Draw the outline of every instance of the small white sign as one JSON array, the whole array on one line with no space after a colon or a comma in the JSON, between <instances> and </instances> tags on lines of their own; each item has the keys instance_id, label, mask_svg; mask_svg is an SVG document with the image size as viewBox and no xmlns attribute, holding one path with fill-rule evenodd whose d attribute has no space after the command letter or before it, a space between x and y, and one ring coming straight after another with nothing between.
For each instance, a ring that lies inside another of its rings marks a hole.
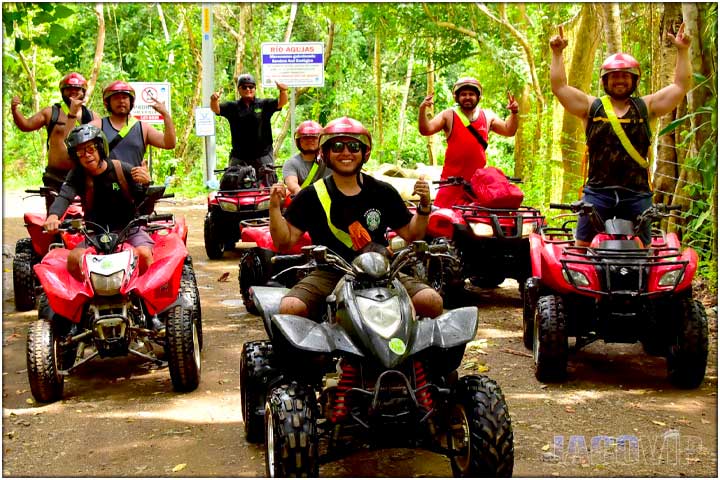
<instances>
[{"instance_id":1,"label":"small white sign","mask_svg":"<svg viewBox=\"0 0 720 480\"><path fill-rule=\"evenodd\" d=\"M320 42L264 42L262 46L262 86L267 87L275 87L277 82L286 84L290 87L324 87L324 44Z\"/></svg>"},{"instance_id":2,"label":"small white sign","mask_svg":"<svg viewBox=\"0 0 720 480\"><path fill-rule=\"evenodd\" d=\"M162 116L150 105L153 100L159 101L164 103L169 113L171 113L170 90L171 84L168 82L127 82L132 86L135 91L135 104L130 114L138 120L148 123L162 124L164 120Z\"/></svg>"},{"instance_id":3,"label":"small white sign","mask_svg":"<svg viewBox=\"0 0 720 480\"><path fill-rule=\"evenodd\" d=\"M215 113L208 107L199 107L195 109L195 127L197 136L210 136L215 135Z\"/></svg>"}]
</instances>

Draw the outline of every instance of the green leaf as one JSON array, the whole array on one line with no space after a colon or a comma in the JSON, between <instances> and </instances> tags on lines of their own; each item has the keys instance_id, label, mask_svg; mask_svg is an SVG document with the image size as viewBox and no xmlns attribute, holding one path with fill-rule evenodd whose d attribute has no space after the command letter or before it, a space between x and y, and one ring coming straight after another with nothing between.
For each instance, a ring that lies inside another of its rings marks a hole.
<instances>
[{"instance_id":1,"label":"green leaf","mask_svg":"<svg viewBox=\"0 0 720 480\"><path fill-rule=\"evenodd\" d=\"M56 6L54 14L57 19L64 18L68 17L74 14L76 12L74 10L64 5L60 4Z\"/></svg>"},{"instance_id":2,"label":"green leaf","mask_svg":"<svg viewBox=\"0 0 720 480\"><path fill-rule=\"evenodd\" d=\"M680 125L687 119L689 118L689 115L687 115L673 121L664 128L659 132L658 136L662 136L667 134L672 131Z\"/></svg>"},{"instance_id":3,"label":"green leaf","mask_svg":"<svg viewBox=\"0 0 720 480\"><path fill-rule=\"evenodd\" d=\"M46 11L42 11L44 12L39 12L33 19L33 23L36 25L44 24L45 23L52 23L56 20L54 16L50 12Z\"/></svg>"},{"instance_id":4,"label":"green leaf","mask_svg":"<svg viewBox=\"0 0 720 480\"><path fill-rule=\"evenodd\" d=\"M66 37L68 33L65 28L58 24L53 24L50 28L48 35L48 39L49 39L51 43L59 43L62 39Z\"/></svg>"},{"instance_id":5,"label":"green leaf","mask_svg":"<svg viewBox=\"0 0 720 480\"><path fill-rule=\"evenodd\" d=\"M19 53L20 52L27 49L31 46L31 42L29 40L17 37L15 39L15 43L14 47L15 51Z\"/></svg>"}]
</instances>

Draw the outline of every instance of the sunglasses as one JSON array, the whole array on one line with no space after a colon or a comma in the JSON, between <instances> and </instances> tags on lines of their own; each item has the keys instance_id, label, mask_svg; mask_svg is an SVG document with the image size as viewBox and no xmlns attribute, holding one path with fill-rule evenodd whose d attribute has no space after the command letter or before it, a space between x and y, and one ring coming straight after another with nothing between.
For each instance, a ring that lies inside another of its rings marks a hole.
<instances>
[{"instance_id":1,"label":"sunglasses","mask_svg":"<svg viewBox=\"0 0 720 480\"><path fill-rule=\"evenodd\" d=\"M255 85L242 85L241 84L240 89L245 90L251 90L255 89Z\"/></svg>"},{"instance_id":2,"label":"sunglasses","mask_svg":"<svg viewBox=\"0 0 720 480\"><path fill-rule=\"evenodd\" d=\"M92 155L98 151L97 147L93 144L90 144L83 148L78 148L77 147L76 152L78 156L84 156L90 154Z\"/></svg>"},{"instance_id":3,"label":"sunglasses","mask_svg":"<svg viewBox=\"0 0 720 480\"><path fill-rule=\"evenodd\" d=\"M337 141L330 144L330 151L334 153L342 153L346 146L350 153L357 153L361 151L361 142L357 141L349 141L345 142L341 141Z\"/></svg>"}]
</instances>

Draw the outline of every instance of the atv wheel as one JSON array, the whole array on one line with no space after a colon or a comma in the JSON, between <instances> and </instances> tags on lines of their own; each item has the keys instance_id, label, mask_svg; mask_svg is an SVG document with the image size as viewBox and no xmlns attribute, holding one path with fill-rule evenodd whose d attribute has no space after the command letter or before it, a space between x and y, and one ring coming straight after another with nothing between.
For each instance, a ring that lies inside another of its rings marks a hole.
<instances>
[{"instance_id":1,"label":"atv wheel","mask_svg":"<svg viewBox=\"0 0 720 480\"><path fill-rule=\"evenodd\" d=\"M15 253L13 260L13 278L14 298L15 306L17 311L28 311L36 308L36 300L35 289L37 281L33 269L33 260L34 254L32 244L29 238L20 239L16 244Z\"/></svg>"},{"instance_id":2,"label":"atv wheel","mask_svg":"<svg viewBox=\"0 0 720 480\"><path fill-rule=\"evenodd\" d=\"M239 265L239 274L238 278L241 296L245 307L248 313L255 315L259 313L254 303L250 293L251 286L256 285L264 285L267 281L264 267L261 256L253 249L243 255Z\"/></svg>"},{"instance_id":3,"label":"atv wheel","mask_svg":"<svg viewBox=\"0 0 720 480\"><path fill-rule=\"evenodd\" d=\"M535 364L535 377L542 382L562 381L566 376L568 353L568 343L566 331L566 323L563 300L558 296L548 295L539 298L534 318L533 353Z\"/></svg>"},{"instance_id":4,"label":"atv wheel","mask_svg":"<svg viewBox=\"0 0 720 480\"><path fill-rule=\"evenodd\" d=\"M167 336L165 346L172 383L175 390L186 392L195 390L199 384L201 372L200 343L196 319L193 314L194 309L176 305L167 312L166 326ZM185 286L181 285L181 294L190 295Z\"/></svg>"},{"instance_id":5,"label":"atv wheel","mask_svg":"<svg viewBox=\"0 0 720 480\"><path fill-rule=\"evenodd\" d=\"M219 225L214 215L210 211L206 216L204 223L204 242L206 253L209 259L213 260L222 258L225 250L226 241L223 237L221 230L220 232L221 225Z\"/></svg>"},{"instance_id":6,"label":"atv wheel","mask_svg":"<svg viewBox=\"0 0 720 480\"><path fill-rule=\"evenodd\" d=\"M188 263L187 259L183 267L181 283L183 291L189 293L191 301L193 305L193 318L197 325L199 345L201 352L203 348L202 316L199 292L196 281L196 278L192 264L192 260Z\"/></svg>"},{"instance_id":7,"label":"atv wheel","mask_svg":"<svg viewBox=\"0 0 720 480\"><path fill-rule=\"evenodd\" d=\"M533 341L534 323L535 311L537 303L537 295L538 283L537 278L529 277L523 284L522 292L523 304L523 345L529 350L533 350Z\"/></svg>"},{"instance_id":8,"label":"atv wheel","mask_svg":"<svg viewBox=\"0 0 720 480\"><path fill-rule=\"evenodd\" d=\"M27 372L32 395L38 402L50 403L61 399L63 394L64 378L59 372L60 368L58 361L61 355L60 340L55 322L45 319L39 319L29 326L27 341Z\"/></svg>"},{"instance_id":9,"label":"atv wheel","mask_svg":"<svg viewBox=\"0 0 720 480\"><path fill-rule=\"evenodd\" d=\"M315 477L319 476L318 444L316 418L318 410L314 393L311 388L301 387L295 382L273 389L268 396L265 406L265 425L266 477Z\"/></svg>"},{"instance_id":10,"label":"atv wheel","mask_svg":"<svg viewBox=\"0 0 720 480\"><path fill-rule=\"evenodd\" d=\"M670 353L667 360L669 381L679 388L698 388L704 379L707 364L708 348L708 325L706 313L702 304L699 301L687 298L680 301L675 307L675 318L681 319L681 323L678 327L674 342L670 347Z\"/></svg>"},{"instance_id":11,"label":"atv wheel","mask_svg":"<svg viewBox=\"0 0 720 480\"><path fill-rule=\"evenodd\" d=\"M50 321L56 326L56 334L60 337L67 335L70 326L70 322L62 317L56 315L50 307L46 294L43 291L38 297L37 303L38 313L38 319ZM66 348L59 354L60 366L61 370L66 370L72 367L75 361L77 350L77 344L73 344ZM59 328L61 326L66 328Z\"/></svg>"},{"instance_id":12,"label":"atv wheel","mask_svg":"<svg viewBox=\"0 0 720 480\"><path fill-rule=\"evenodd\" d=\"M511 420L506 402L499 386L492 380L484 376L471 375L460 378L455 388L449 428L449 446L452 453L450 457L452 472L455 477L511 477L514 465L514 444Z\"/></svg>"},{"instance_id":13,"label":"atv wheel","mask_svg":"<svg viewBox=\"0 0 720 480\"><path fill-rule=\"evenodd\" d=\"M433 257L430 260L427 270L427 284L437 291L443 299L444 308L448 309L462 306L465 298L465 287L461 264L459 260L451 259L444 257Z\"/></svg>"},{"instance_id":14,"label":"atv wheel","mask_svg":"<svg viewBox=\"0 0 720 480\"><path fill-rule=\"evenodd\" d=\"M264 341L245 342L242 349L240 364L240 384L241 406L245 435L248 442L255 443L262 443L264 432L264 407L268 385L274 374L274 370L271 366L273 355L272 343Z\"/></svg>"}]
</instances>

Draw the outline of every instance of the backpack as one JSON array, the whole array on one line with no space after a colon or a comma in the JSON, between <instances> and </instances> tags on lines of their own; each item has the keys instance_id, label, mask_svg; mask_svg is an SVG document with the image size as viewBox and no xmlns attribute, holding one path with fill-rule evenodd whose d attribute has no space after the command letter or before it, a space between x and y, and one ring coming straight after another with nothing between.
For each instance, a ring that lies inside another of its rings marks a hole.
<instances>
[{"instance_id":1,"label":"backpack","mask_svg":"<svg viewBox=\"0 0 720 480\"><path fill-rule=\"evenodd\" d=\"M495 167L488 166L477 169L470 182L473 190L476 196L476 203L486 208L509 209L515 209L520 207L524 198L524 195L520 188L510 182L501 170Z\"/></svg>"},{"instance_id":2,"label":"backpack","mask_svg":"<svg viewBox=\"0 0 720 480\"><path fill-rule=\"evenodd\" d=\"M253 188L257 188L257 180L255 170L252 166L242 165L234 165L226 169L220 181L220 190L237 190Z\"/></svg>"},{"instance_id":3,"label":"backpack","mask_svg":"<svg viewBox=\"0 0 720 480\"><path fill-rule=\"evenodd\" d=\"M61 107L61 103L56 103L52 105L51 117L50 121L46 127L47 133L46 145L49 149L49 139L52 132L54 128L58 122L59 114ZM91 111L87 107L83 105L82 108L81 123L86 124L92 121L93 117Z\"/></svg>"}]
</instances>

